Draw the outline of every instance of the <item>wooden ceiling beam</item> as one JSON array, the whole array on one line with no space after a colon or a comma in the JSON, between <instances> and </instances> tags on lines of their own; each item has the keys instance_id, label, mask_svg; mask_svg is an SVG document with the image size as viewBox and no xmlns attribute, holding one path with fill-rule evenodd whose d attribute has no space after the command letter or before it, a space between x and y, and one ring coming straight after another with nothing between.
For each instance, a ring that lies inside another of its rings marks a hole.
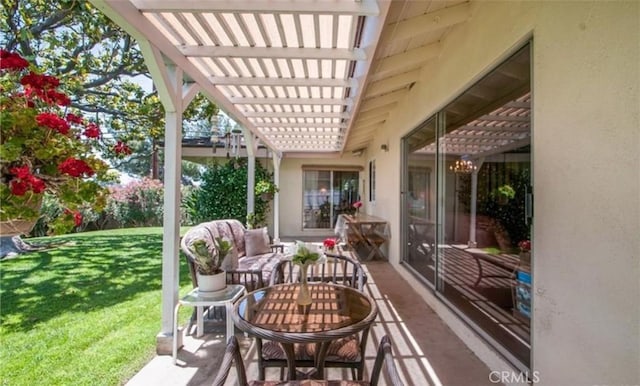
<instances>
[{"instance_id":1,"label":"wooden ceiling beam","mask_svg":"<svg viewBox=\"0 0 640 386\"><path fill-rule=\"evenodd\" d=\"M399 102L399 101L403 100L408 93L408 89L402 89L387 94L367 99L363 101L359 113L360 113L374 109L380 108L387 105Z\"/></svg>"},{"instance_id":2,"label":"wooden ceiling beam","mask_svg":"<svg viewBox=\"0 0 640 386\"><path fill-rule=\"evenodd\" d=\"M374 66L374 73L371 75L377 79L385 77L391 74L402 72L422 64L439 56L441 52L441 43L435 43L431 44L415 48L402 53L386 57L379 60Z\"/></svg>"},{"instance_id":3,"label":"wooden ceiling beam","mask_svg":"<svg viewBox=\"0 0 640 386\"><path fill-rule=\"evenodd\" d=\"M366 93L363 98L369 98L405 88L410 85L418 81L421 70L419 69L393 76L371 83L366 89Z\"/></svg>"},{"instance_id":4,"label":"wooden ceiling beam","mask_svg":"<svg viewBox=\"0 0 640 386\"><path fill-rule=\"evenodd\" d=\"M393 25L386 26L394 32L385 36L387 37L380 44L384 46L392 40L397 40L408 39L418 35L441 29L464 22L470 18L470 5L468 1L454 6L442 9L422 15L403 20Z\"/></svg>"}]
</instances>

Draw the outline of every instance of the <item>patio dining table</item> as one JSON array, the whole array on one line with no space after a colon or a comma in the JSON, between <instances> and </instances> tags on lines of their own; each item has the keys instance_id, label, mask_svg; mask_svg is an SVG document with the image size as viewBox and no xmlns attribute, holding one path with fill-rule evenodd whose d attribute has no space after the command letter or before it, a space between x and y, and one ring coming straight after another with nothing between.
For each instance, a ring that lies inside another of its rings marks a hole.
<instances>
[{"instance_id":1,"label":"patio dining table","mask_svg":"<svg viewBox=\"0 0 640 386\"><path fill-rule=\"evenodd\" d=\"M247 294L237 302L234 308L232 318L238 328L248 333L261 338L278 342L283 346L287 359L289 380L295 380L298 376L295 365L294 344L316 343L315 370L303 375L322 379L324 375L324 362L330 342L359 332L370 326L377 316L378 311L374 300L365 294L353 288L329 283L309 283L312 300L311 306L300 306L295 302L300 284L281 284L263 288Z\"/></svg>"}]
</instances>

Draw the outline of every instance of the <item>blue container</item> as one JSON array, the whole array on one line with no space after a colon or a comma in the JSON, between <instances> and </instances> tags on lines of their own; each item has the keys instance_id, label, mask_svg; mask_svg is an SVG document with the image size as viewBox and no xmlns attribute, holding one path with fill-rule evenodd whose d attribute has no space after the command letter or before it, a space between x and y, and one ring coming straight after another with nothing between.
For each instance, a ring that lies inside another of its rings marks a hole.
<instances>
[{"instance_id":1,"label":"blue container","mask_svg":"<svg viewBox=\"0 0 640 386\"><path fill-rule=\"evenodd\" d=\"M516 308L520 313L529 318L531 317L531 274L526 272L517 271L516 276L515 296L516 304Z\"/></svg>"}]
</instances>

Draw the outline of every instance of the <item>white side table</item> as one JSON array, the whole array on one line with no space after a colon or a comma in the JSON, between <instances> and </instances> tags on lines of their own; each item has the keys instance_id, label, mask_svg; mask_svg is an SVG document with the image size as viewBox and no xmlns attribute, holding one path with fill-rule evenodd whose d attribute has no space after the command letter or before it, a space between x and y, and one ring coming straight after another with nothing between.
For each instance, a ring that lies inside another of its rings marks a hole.
<instances>
[{"instance_id":1,"label":"white side table","mask_svg":"<svg viewBox=\"0 0 640 386\"><path fill-rule=\"evenodd\" d=\"M224 290L219 291L209 294L203 294L199 293L197 288L193 289L185 296L179 300L174 311L173 346L173 363L176 364L177 358L178 313L180 306L184 305L193 306L197 308L196 312L197 316L197 337L202 336L204 328L203 315L203 307L208 306L225 306L226 310L226 337L225 342L234 332L234 325L231 317L233 304L237 300L246 293L245 286L236 284L228 284Z\"/></svg>"}]
</instances>

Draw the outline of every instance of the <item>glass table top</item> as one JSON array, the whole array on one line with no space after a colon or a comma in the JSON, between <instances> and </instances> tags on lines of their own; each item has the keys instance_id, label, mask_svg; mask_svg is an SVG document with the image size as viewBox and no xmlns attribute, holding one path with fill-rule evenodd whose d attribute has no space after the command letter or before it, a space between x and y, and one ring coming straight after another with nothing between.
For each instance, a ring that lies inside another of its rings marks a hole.
<instances>
[{"instance_id":1,"label":"glass table top","mask_svg":"<svg viewBox=\"0 0 640 386\"><path fill-rule=\"evenodd\" d=\"M267 330L285 333L317 333L326 332L353 325L364 320L372 311L371 299L355 289L338 285L323 283L310 283L309 288L313 303L308 307L299 306L296 302L300 284L284 284L268 287L252 292L239 301L237 308L239 317L253 326Z\"/></svg>"}]
</instances>

